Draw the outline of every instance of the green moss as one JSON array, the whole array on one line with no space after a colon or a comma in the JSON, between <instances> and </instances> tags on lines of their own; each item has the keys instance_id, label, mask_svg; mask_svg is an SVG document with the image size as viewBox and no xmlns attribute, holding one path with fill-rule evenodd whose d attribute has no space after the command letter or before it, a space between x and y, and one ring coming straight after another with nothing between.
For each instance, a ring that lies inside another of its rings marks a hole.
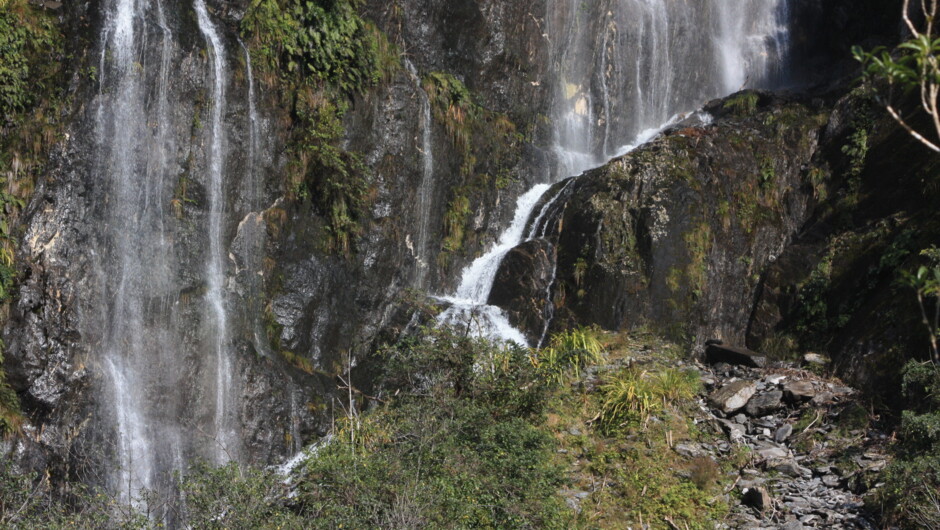
<instances>
[{"instance_id":1,"label":"green moss","mask_svg":"<svg viewBox=\"0 0 940 530\"><path fill-rule=\"evenodd\" d=\"M464 195L458 195L449 203L448 208L444 216L444 234L443 247L446 252L453 252L462 248L464 242L465 228L466 224L471 212L469 199Z\"/></svg>"},{"instance_id":2,"label":"green moss","mask_svg":"<svg viewBox=\"0 0 940 530\"><path fill-rule=\"evenodd\" d=\"M689 257L689 263L686 268L686 275L691 292L695 298L701 297L706 286L708 269L707 264L707 258L713 244L710 224L702 222L693 230L685 234L684 238L686 243Z\"/></svg>"},{"instance_id":3,"label":"green moss","mask_svg":"<svg viewBox=\"0 0 940 530\"><path fill-rule=\"evenodd\" d=\"M344 149L345 130L341 119L349 107L349 98L369 90L401 68L400 53L377 28L359 16L360 0L253 0L241 23L241 33L248 43L255 61L259 79L276 93L284 108L290 108L295 125L290 142L285 186L288 198L299 201L311 201L325 222L323 236L326 250L348 255L355 250L355 242L361 234L368 194L369 173L360 155Z\"/></svg>"},{"instance_id":4,"label":"green moss","mask_svg":"<svg viewBox=\"0 0 940 530\"><path fill-rule=\"evenodd\" d=\"M748 91L740 93L731 97L724 102L723 107L732 111L735 115L742 116L753 114L756 110L759 99L758 93Z\"/></svg>"}]
</instances>

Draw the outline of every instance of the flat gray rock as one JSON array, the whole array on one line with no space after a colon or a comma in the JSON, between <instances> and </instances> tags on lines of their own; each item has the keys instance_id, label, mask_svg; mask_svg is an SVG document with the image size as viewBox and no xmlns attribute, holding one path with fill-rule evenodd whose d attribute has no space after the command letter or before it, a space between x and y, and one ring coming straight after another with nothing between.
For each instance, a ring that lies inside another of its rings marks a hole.
<instances>
[{"instance_id":1,"label":"flat gray rock","mask_svg":"<svg viewBox=\"0 0 940 530\"><path fill-rule=\"evenodd\" d=\"M744 407L751 398L756 393L756 387L755 383L751 381L740 380L728 384L709 395L708 400L709 404L727 414L734 412Z\"/></svg>"}]
</instances>

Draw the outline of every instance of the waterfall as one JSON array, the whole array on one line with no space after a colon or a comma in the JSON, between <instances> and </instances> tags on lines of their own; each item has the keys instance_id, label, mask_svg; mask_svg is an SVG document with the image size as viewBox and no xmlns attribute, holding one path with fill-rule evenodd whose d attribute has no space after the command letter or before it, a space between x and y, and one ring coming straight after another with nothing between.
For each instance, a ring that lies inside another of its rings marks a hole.
<instances>
[{"instance_id":1,"label":"waterfall","mask_svg":"<svg viewBox=\"0 0 940 530\"><path fill-rule=\"evenodd\" d=\"M91 213L102 223L83 251L89 261L90 281L80 326L102 380L101 414L94 417L103 433L114 433L112 448L94 456L109 468L103 480L126 503L137 504L144 489L167 495L173 492L172 476L194 458L210 458L220 462L239 457L240 437L237 431L238 397L230 348L231 325L226 305L226 230L230 208L226 203L226 160L230 153L226 135L227 86L230 82L223 39L201 0L194 0L195 18L207 49L207 125L201 126L198 106L194 117L178 110L175 79L182 54L162 0L110 0L100 36L99 89L92 103L95 149L89 182L100 182L104 200L94 202ZM259 139L252 72L248 61L248 158L246 185L255 186L254 165ZM198 201L186 200L186 182L199 182L205 191L205 212ZM192 157L185 153L187 129L192 128ZM185 207L193 214L188 220L178 221ZM258 190L247 192L253 205L257 202ZM204 146L204 165L195 155ZM204 292L203 306L193 298Z\"/></svg>"},{"instance_id":2,"label":"waterfall","mask_svg":"<svg viewBox=\"0 0 940 530\"><path fill-rule=\"evenodd\" d=\"M511 225L503 232L495 246L463 270L460 286L454 295L439 297L452 305L438 317L439 322L470 327L479 335L528 345L522 332L512 327L501 309L486 304L499 264L512 247L544 234L540 232L541 219L557 197L544 202L540 199L551 183L606 163L611 157L620 156L654 137L658 131L715 97L728 94L744 87L771 86L782 82L786 55L786 0L703 0L696 2L674 2L670 0L610 0L591 5L573 0L558 3L548 14L547 39L551 47L555 93L553 113L556 170L520 197ZM523 230L537 203L545 204L523 240Z\"/></svg>"},{"instance_id":3,"label":"waterfall","mask_svg":"<svg viewBox=\"0 0 940 530\"><path fill-rule=\"evenodd\" d=\"M433 125L430 100L422 85L417 71L409 59L405 59L404 63L408 72L414 83L416 92L420 99L421 107L421 114L419 122L421 146L417 149L421 153L422 166L422 176L417 195L417 231L414 243L414 252L418 268L416 283L419 287L424 285L428 273L430 261L429 238L431 218L431 210L434 198L434 161L432 141L432 129Z\"/></svg>"},{"instance_id":4,"label":"waterfall","mask_svg":"<svg viewBox=\"0 0 940 530\"><path fill-rule=\"evenodd\" d=\"M148 374L172 365L170 352L177 338L166 322L171 319L172 280L169 273L172 268L172 245L163 219L167 188L164 179L174 142L170 131L169 74L175 44L160 1L153 7L132 0L114 0L102 32L101 75L95 126L97 174L102 174L109 196L103 215L105 236L111 243L100 248L99 275L104 278L105 303L99 307L101 365L117 431L114 450L117 461L110 481L123 500L130 503L142 488L154 489L156 469L172 469L181 466L180 432L151 411L151 402L162 390L148 384ZM142 53L148 36L144 18L150 16L147 9L156 9L158 46L154 55ZM157 60L157 67L148 73L148 60ZM146 100L152 89L153 101ZM168 385L176 384L171 376Z\"/></svg>"},{"instance_id":5,"label":"waterfall","mask_svg":"<svg viewBox=\"0 0 940 530\"><path fill-rule=\"evenodd\" d=\"M225 85L227 81L224 46L216 28L210 20L203 0L195 0L194 4L199 29L206 41L213 73L212 104L208 161L209 232L209 254L206 267L207 284L207 295L212 317L207 330L215 359L215 432L219 446L216 452L218 462L223 462L237 455L237 434L232 426L230 405L236 394L232 392L233 378L232 362L228 352L229 333L224 291L225 276L223 238L223 227L225 204L223 173L225 144L226 140L222 117L226 102Z\"/></svg>"}]
</instances>

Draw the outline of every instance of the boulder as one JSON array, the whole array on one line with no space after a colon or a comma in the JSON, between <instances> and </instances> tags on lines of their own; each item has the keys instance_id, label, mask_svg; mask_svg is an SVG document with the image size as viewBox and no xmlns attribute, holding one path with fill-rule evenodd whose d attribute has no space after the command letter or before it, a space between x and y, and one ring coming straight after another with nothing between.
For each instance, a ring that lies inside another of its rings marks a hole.
<instances>
[{"instance_id":1,"label":"boulder","mask_svg":"<svg viewBox=\"0 0 940 530\"><path fill-rule=\"evenodd\" d=\"M802 364L805 366L816 366L823 367L829 364L830 360L825 356L817 353L810 352L803 355L802 360Z\"/></svg>"},{"instance_id":2,"label":"boulder","mask_svg":"<svg viewBox=\"0 0 940 530\"><path fill-rule=\"evenodd\" d=\"M555 248L548 240L538 238L519 245L510 250L504 257L498 268L487 303L501 308L507 313L510 323L522 331L531 344L535 344L542 338L546 323L551 317L553 307L549 299L549 291L554 278Z\"/></svg>"},{"instance_id":3,"label":"boulder","mask_svg":"<svg viewBox=\"0 0 940 530\"><path fill-rule=\"evenodd\" d=\"M745 412L752 417L759 417L767 415L783 407L782 400L783 392L778 390L767 392L754 395L747 403L745 408Z\"/></svg>"},{"instance_id":4,"label":"boulder","mask_svg":"<svg viewBox=\"0 0 940 530\"><path fill-rule=\"evenodd\" d=\"M787 402L795 404L811 400L815 397L816 393L814 386L809 381L792 381L784 385L784 396Z\"/></svg>"},{"instance_id":5,"label":"boulder","mask_svg":"<svg viewBox=\"0 0 940 530\"><path fill-rule=\"evenodd\" d=\"M751 506L761 511L764 511L772 508L773 503L773 499L767 490L761 487L745 489L742 499L742 503L748 506Z\"/></svg>"},{"instance_id":6,"label":"boulder","mask_svg":"<svg viewBox=\"0 0 940 530\"><path fill-rule=\"evenodd\" d=\"M765 366L767 362L766 357L745 348L738 347L720 344L712 344L707 347L705 352L706 362L710 364L725 363L732 365L760 368Z\"/></svg>"},{"instance_id":7,"label":"boulder","mask_svg":"<svg viewBox=\"0 0 940 530\"><path fill-rule=\"evenodd\" d=\"M744 407L756 392L756 386L753 381L739 380L728 384L710 394L708 398L709 404L727 414L734 412Z\"/></svg>"}]
</instances>

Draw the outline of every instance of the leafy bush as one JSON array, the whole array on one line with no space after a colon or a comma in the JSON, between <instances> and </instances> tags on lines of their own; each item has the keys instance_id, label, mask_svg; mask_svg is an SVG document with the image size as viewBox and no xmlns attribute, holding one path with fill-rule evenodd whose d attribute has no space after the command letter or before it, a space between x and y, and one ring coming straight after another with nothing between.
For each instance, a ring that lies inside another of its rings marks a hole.
<instances>
[{"instance_id":1,"label":"leafy bush","mask_svg":"<svg viewBox=\"0 0 940 530\"><path fill-rule=\"evenodd\" d=\"M547 390L521 348L501 348L479 339L454 334L446 330L432 330L386 349L381 356L386 367L385 382L397 397L354 420L343 421L332 442L320 448L305 463L300 475L295 501L309 524L315 527L335 527L339 522L348 527L483 527L510 528L529 527L564 528L567 513L554 493L561 481L561 472L552 462L554 441L533 424L545 403Z\"/></svg>"},{"instance_id":2,"label":"leafy bush","mask_svg":"<svg viewBox=\"0 0 940 530\"><path fill-rule=\"evenodd\" d=\"M64 529L95 530L103 528L119 528L127 530L142 529L152 526L146 516L125 504L117 502L114 498L102 491L82 484L70 484L67 502L55 497L51 493L47 477L41 477L35 472L24 473L17 469L7 455L0 455L0 527L7 529Z\"/></svg>"},{"instance_id":3,"label":"leafy bush","mask_svg":"<svg viewBox=\"0 0 940 530\"><path fill-rule=\"evenodd\" d=\"M940 366L931 362L923 363L910 360L903 369L902 393L912 409L903 411L900 430L901 442L896 459L888 466L883 476L884 486L879 490L877 501L891 523L912 528L940 528L940 458L936 455L940 449Z\"/></svg>"},{"instance_id":4,"label":"leafy bush","mask_svg":"<svg viewBox=\"0 0 940 530\"><path fill-rule=\"evenodd\" d=\"M284 506L287 492L282 478L271 472L231 463L220 467L211 466L205 463L196 463L180 481L180 487L184 500L185 512L184 516L188 527L213 529L236 528L303 528L302 519Z\"/></svg>"},{"instance_id":5,"label":"leafy bush","mask_svg":"<svg viewBox=\"0 0 940 530\"><path fill-rule=\"evenodd\" d=\"M24 0L2 0L0 4L0 126L15 121L16 115L34 103L37 96L43 94L49 77L59 68L48 56L57 52L61 46L61 36L54 26L53 17L30 5Z\"/></svg>"},{"instance_id":6,"label":"leafy bush","mask_svg":"<svg viewBox=\"0 0 940 530\"><path fill-rule=\"evenodd\" d=\"M877 501L890 523L906 528L940 528L940 457L933 455L924 455L908 459L903 458L893 461L886 469L883 476L884 485L879 490Z\"/></svg>"}]
</instances>

